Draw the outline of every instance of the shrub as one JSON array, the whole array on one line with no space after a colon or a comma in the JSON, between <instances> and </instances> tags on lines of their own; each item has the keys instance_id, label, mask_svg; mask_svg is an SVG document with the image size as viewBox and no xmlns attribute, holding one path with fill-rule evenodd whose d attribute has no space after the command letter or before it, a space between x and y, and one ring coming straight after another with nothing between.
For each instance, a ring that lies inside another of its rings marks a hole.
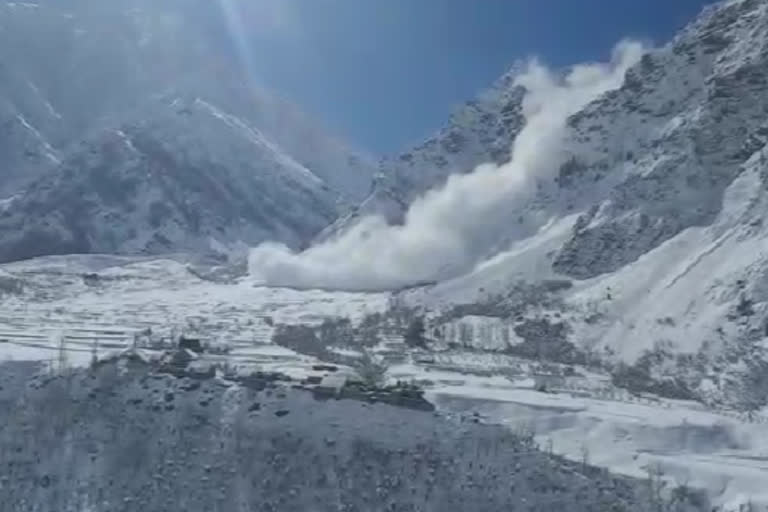
<instances>
[{"instance_id":1,"label":"shrub","mask_svg":"<svg viewBox=\"0 0 768 512\"><path fill-rule=\"evenodd\" d=\"M404 336L404 340L406 344L412 347L423 347L427 344L424 336L425 332L425 326L423 317L419 316L412 320L407 327Z\"/></svg>"}]
</instances>

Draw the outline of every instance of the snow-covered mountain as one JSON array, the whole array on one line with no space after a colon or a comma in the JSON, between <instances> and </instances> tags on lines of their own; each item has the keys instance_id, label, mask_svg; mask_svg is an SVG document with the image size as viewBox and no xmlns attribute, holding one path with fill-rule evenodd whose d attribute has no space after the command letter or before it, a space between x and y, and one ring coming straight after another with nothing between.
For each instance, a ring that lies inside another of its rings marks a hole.
<instances>
[{"instance_id":1,"label":"snow-covered mountain","mask_svg":"<svg viewBox=\"0 0 768 512\"><path fill-rule=\"evenodd\" d=\"M760 0L731 0L707 9L669 44L646 54L627 74L625 82L568 119L565 145L569 156L553 181L541 182L534 197L511 208L510 219L544 219L534 235L512 240L510 247L466 276L410 293L414 300L431 305L464 302L504 303L519 315L514 325L541 344L552 340L553 333L602 358L628 362L649 380L677 379L693 395L705 401L749 408L760 407L768 402L768 252L768 204L764 203L768 172L766 115L768 107L768 3ZM411 199L392 187L384 189L405 206ZM431 157L410 154L417 162ZM396 183L401 170L390 173ZM466 131L476 133L472 122ZM546 284L560 283L549 291Z\"/></svg>"},{"instance_id":2,"label":"snow-covered mountain","mask_svg":"<svg viewBox=\"0 0 768 512\"><path fill-rule=\"evenodd\" d=\"M211 236L226 244L251 244L271 238L300 246L335 218L347 203L359 200L369 191L374 167L371 157L355 151L326 132L291 103L252 84L237 56L217 3L193 0L164 2L70 0L66 2L0 2L0 198L4 215L2 232L4 259L68 250L151 251L207 246ZM162 221L171 226L160 230L140 206L129 214L107 203L103 194L121 194L132 204L177 203L181 200L212 221L205 227L171 216ZM187 175L197 175L204 171L212 186L199 186L190 196L180 197L190 187L166 181L164 190L148 182L145 168L190 183ZM124 180L146 184L111 192L108 187L116 184L106 174L121 174ZM134 144L115 153L115 133L124 133ZM163 149L166 160L136 142L150 140ZM20 249L38 244L25 242L41 230L46 233L37 249ZM71 192L91 191L86 209ZM88 219L77 218L77 229L69 219L72 212L88 212ZM175 189L173 199L165 193Z\"/></svg>"},{"instance_id":3,"label":"snow-covered mountain","mask_svg":"<svg viewBox=\"0 0 768 512\"><path fill-rule=\"evenodd\" d=\"M508 317L503 328L519 334L513 337L463 336L464 340L485 349L513 350L516 343L580 348L582 358L631 364L624 377L639 388L696 398L707 403L753 409L768 404L768 272L765 192L768 181L768 124L768 3L760 0L729 0L708 8L667 45L646 53L626 74L623 85L602 95L568 118L562 145L567 157L551 178L536 178L534 193L506 206L510 226L504 248L469 274L405 294L414 302L432 308L448 308L458 303L476 305L459 311ZM331 237L345 230L361 215L377 213L397 223L417 195L442 183L451 172L471 172L474 165L502 159L495 149L509 147L522 127L521 102L525 95L513 71L478 102L471 104L433 139L400 157L378 177L375 189L356 212L340 220L320 236Z\"/></svg>"},{"instance_id":4,"label":"snow-covered mountain","mask_svg":"<svg viewBox=\"0 0 768 512\"><path fill-rule=\"evenodd\" d=\"M522 66L516 65L476 99L459 108L451 117L447 126L419 145L395 157L385 158L380 164L370 194L353 210L322 232L318 240L334 236L353 226L362 216L381 213L390 223L400 223L408 206L413 200L429 190L439 186L451 175L471 172L478 165L490 162L501 164L509 160L511 144L523 126L522 101L526 90L514 83Z\"/></svg>"},{"instance_id":5,"label":"snow-covered mountain","mask_svg":"<svg viewBox=\"0 0 768 512\"><path fill-rule=\"evenodd\" d=\"M459 303L479 303L494 311L514 312L504 326L526 334L504 340L544 343L553 336L605 361L639 364L651 382L670 378L700 400L754 408L768 401L768 351L765 206L768 87L768 4L760 0L728 0L706 10L667 46L650 51L629 71L622 86L603 95L569 118L564 136L568 157L553 179L539 181L531 199L509 206L510 225L526 223L526 229L512 229L500 245L506 248L465 276L406 293L407 300L440 309ZM53 169L20 194L0 203L0 233L6 241L0 254L4 261L53 252L161 252L218 248L270 239L300 247L344 210L345 198L354 197L363 187L329 171L334 161L370 167L345 149L326 153L315 148L340 148L311 132L291 140L294 124L305 126L302 116L286 103L264 94L247 103L252 91L238 82L196 81L194 72L168 86L159 70L147 86L132 81L130 87L156 92L151 101L127 116L128 100L101 99L102 108L80 126L91 136L80 146L60 142L47 127L73 116L46 88L36 86L39 98L20 114L24 102L14 96L31 70L6 65L5 108L15 143L4 146L10 160L37 169L37 161ZM512 142L524 126L523 101L527 90L517 82L522 67L516 66L487 92L455 114L446 128L418 147L382 163L371 194L358 207L322 232L321 237L334 236L368 213L380 213L397 224L413 199L457 173L470 173L478 163L508 161ZM10 42L9 18L20 28L43 12L73 24L61 32L83 35L78 16L41 5L4 4L5 39ZM145 16L153 5L137 0L130 10L103 10L121 18L129 11L146 45L169 32L148 30L162 19ZM204 50L191 44L185 55Z\"/></svg>"},{"instance_id":6,"label":"snow-covered mountain","mask_svg":"<svg viewBox=\"0 0 768 512\"><path fill-rule=\"evenodd\" d=\"M299 354L272 344L273 323L317 324L327 317L349 317L354 324L404 305L425 306L426 346L408 347L383 336L375 353L404 359L389 367L389 379L422 381L440 407L487 411L488 420L510 425L528 420L554 451L636 475L657 464L677 479L719 493L720 503L768 502L764 490L768 371L768 1L728 0L708 9L666 46L650 51L627 74L622 86L606 93L569 118L563 138L567 157L552 179L537 181L534 195L508 207L510 228L498 245L504 248L465 276L396 293L354 293L256 287L248 275L222 281L176 261L73 256L24 261L1 266L0 341L14 357L48 358L62 332L84 363L92 344L106 340L123 349L142 332L193 323L204 337L233 344L232 362L259 353L258 365L298 371L310 364ZM0 68L0 112L4 121L0 148L22 182L35 175L31 186L0 202L0 260L54 252L151 252L219 250L238 241L281 240L298 248L334 219L365 186L351 184L350 176L371 173L366 160L316 131L289 103L233 82L196 81L194 72L168 86L158 64L153 84L143 86L126 75L117 79L145 92L140 105L104 96L94 113L77 117L88 96L72 102L56 98L58 89L18 63ZM423 144L381 164L371 194L319 236L335 236L367 213L381 213L395 224L418 195L482 163L508 161L513 141L523 128L525 88L516 84L522 70L518 65L488 91L454 115L446 127ZM56 2L40 7L0 5L1 37L9 37L9 15L19 28ZM82 119L72 139L60 119ZM364 348L344 345L345 355ZM38 91L23 86L29 75ZM147 18L148 27L164 18Z\"/></svg>"},{"instance_id":7,"label":"snow-covered mountain","mask_svg":"<svg viewBox=\"0 0 768 512\"><path fill-rule=\"evenodd\" d=\"M165 253L179 251L228 254L232 241L244 244L265 240L284 240L297 247L338 216L341 199L324 181L276 147L257 130L203 100L176 98L157 102L149 112L142 112L138 121L105 131L83 143L54 170L35 181L0 213L0 232L4 235L0 248L0 261L10 261L48 254L93 253Z\"/></svg>"}]
</instances>

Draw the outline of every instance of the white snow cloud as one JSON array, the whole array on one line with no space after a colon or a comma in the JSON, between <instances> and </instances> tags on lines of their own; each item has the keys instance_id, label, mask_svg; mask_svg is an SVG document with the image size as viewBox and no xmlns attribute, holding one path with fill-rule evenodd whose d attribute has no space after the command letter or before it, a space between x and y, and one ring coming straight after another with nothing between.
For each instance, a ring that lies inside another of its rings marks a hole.
<instances>
[{"instance_id":1,"label":"white snow cloud","mask_svg":"<svg viewBox=\"0 0 768 512\"><path fill-rule=\"evenodd\" d=\"M534 59L516 81L528 90L523 103L526 124L513 144L511 161L503 166L481 165L473 173L451 176L441 188L429 191L410 206L403 225L392 226L379 216L363 218L357 225L341 236L297 253L280 244L267 243L250 250L249 271L254 280L265 285L352 290L387 290L424 282L442 280L467 273L483 260L508 229L510 206L526 201L534 194L538 179L553 179L564 158L562 139L567 118L604 93L621 85L627 69L637 62L644 52L643 46L635 42L622 42L617 46L609 63L594 63L574 66L565 77L558 76Z\"/></svg>"}]
</instances>

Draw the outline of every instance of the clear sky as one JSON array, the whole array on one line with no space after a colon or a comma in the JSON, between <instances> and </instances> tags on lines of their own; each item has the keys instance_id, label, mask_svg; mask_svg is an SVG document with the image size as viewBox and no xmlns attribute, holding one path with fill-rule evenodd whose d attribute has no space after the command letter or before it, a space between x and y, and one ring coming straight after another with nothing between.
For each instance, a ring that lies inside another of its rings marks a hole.
<instances>
[{"instance_id":1,"label":"clear sky","mask_svg":"<svg viewBox=\"0 0 768 512\"><path fill-rule=\"evenodd\" d=\"M518 59L535 55L550 65L561 66L588 60L606 59L614 43L625 37L641 38L662 45L712 0L244 0L250 12L239 20L248 40L242 45L258 81L298 104L334 132L360 148L379 155L395 153L418 142L440 127L454 108L487 87Z\"/></svg>"}]
</instances>

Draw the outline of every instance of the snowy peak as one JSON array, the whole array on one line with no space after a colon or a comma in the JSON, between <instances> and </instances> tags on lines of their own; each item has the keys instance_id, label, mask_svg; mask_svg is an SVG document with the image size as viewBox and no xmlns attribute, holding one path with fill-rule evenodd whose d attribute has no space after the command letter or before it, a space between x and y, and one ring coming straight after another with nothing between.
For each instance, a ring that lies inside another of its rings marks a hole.
<instances>
[{"instance_id":1,"label":"snowy peak","mask_svg":"<svg viewBox=\"0 0 768 512\"><path fill-rule=\"evenodd\" d=\"M369 189L374 169L371 159L330 135L289 102L253 86L233 52L229 33L222 26L220 6L214 2L191 0L103 2L92 0L72 0L65 2L42 1L32 5L0 3L0 158L5 166L0 174L0 198L3 202L2 230L17 230L0 244L4 260L56 251L124 251L133 252L208 248L210 238L226 245L236 241L248 243L271 239L300 247L341 213L348 202L361 200ZM180 215L164 218L165 228L146 226L149 204L174 204ZM189 203L211 222L199 225L181 205ZM25 243L27 235L43 232L50 243ZM77 220L67 212L86 211L97 220ZM110 195L122 196L124 205L105 207ZM84 204L79 194L87 189L94 195ZM125 226L117 226L115 215L125 215ZM33 212L43 217L24 219L22 212ZM165 180L175 183L179 191L169 191ZM201 190L204 183L216 184L211 191ZM129 203L136 211L122 211Z\"/></svg>"}]
</instances>

